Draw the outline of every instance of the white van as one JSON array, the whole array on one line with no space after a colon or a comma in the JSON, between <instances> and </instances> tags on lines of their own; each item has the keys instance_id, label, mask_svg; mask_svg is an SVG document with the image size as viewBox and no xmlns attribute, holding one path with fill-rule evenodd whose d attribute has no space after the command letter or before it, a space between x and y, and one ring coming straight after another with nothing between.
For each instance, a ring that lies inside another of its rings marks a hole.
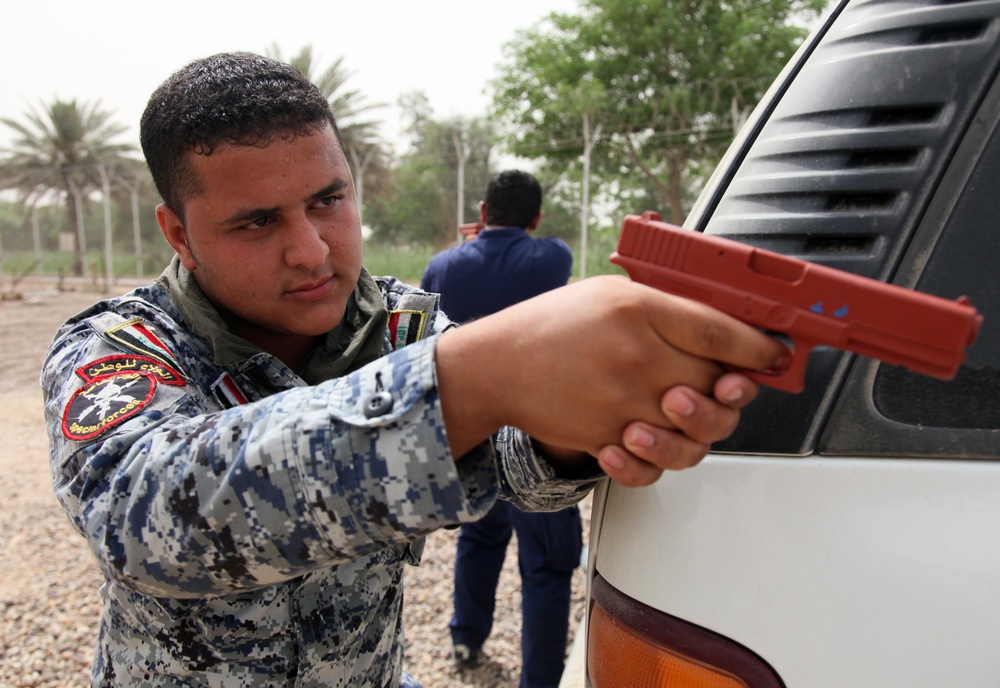
<instances>
[{"instance_id":1,"label":"white van","mask_svg":"<svg viewBox=\"0 0 1000 688\"><path fill-rule=\"evenodd\" d=\"M733 145L685 223L687 227L954 300L965 294L985 317L978 338L954 381L944 382L832 349L817 349L811 356L804 393L792 394L764 388L736 432L694 469L664 475L655 485L635 490L607 484L594 495L588 576L587 682L595 688L636 686L786 688L998 688L1000 677L1000 0L849 0L838 4L784 70Z\"/></svg>"}]
</instances>

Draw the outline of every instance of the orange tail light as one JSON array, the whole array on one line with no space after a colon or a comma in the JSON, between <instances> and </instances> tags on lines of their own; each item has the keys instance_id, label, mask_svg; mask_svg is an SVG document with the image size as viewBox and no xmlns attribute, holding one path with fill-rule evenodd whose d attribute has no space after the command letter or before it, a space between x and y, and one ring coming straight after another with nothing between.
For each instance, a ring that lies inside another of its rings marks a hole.
<instances>
[{"instance_id":1,"label":"orange tail light","mask_svg":"<svg viewBox=\"0 0 1000 688\"><path fill-rule=\"evenodd\" d=\"M746 648L709 631L648 607L624 595L598 576L593 581L587 645L587 668L589 684L593 688L781 688L783 684L766 663Z\"/></svg>"}]
</instances>

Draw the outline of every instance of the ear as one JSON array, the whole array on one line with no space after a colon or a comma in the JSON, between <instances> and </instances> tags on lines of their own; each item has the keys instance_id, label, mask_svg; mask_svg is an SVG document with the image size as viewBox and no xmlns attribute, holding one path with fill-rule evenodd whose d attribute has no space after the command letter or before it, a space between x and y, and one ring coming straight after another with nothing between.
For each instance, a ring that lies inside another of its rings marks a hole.
<instances>
[{"instance_id":1,"label":"ear","mask_svg":"<svg viewBox=\"0 0 1000 688\"><path fill-rule=\"evenodd\" d=\"M166 240L178 255L183 266L193 272L196 268L196 263L188 243L188 238L181 220L171 208L165 204L159 204L155 211L158 224Z\"/></svg>"},{"instance_id":2,"label":"ear","mask_svg":"<svg viewBox=\"0 0 1000 688\"><path fill-rule=\"evenodd\" d=\"M484 227L487 225L486 213L485 202L480 200L479 205L480 222L482 223Z\"/></svg>"},{"instance_id":3,"label":"ear","mask_svg":"<svg viewBox=\"0 0 1000 688\"><path fill-rule=\"evenodd\" d=\"M538 226L542 217L543 213L539 212L538 214L532 221L525 229L527 231L531 231L536 230Z\"/></svg>"}]
</instances>

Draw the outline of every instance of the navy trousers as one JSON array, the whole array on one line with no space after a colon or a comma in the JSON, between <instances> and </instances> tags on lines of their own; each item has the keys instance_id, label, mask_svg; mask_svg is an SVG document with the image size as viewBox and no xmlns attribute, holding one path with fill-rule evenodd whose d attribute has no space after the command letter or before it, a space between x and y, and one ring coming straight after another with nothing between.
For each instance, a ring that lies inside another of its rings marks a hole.
<instances>
[{"instance_id":1,"label":"navy trousers","mask_svg":"<svg viewBox=\"0 0 1000 688\"><path fill-rule=\"evenodd\" d=\"M539 513L524 512L499 499L484 518L461 527L457 543L454 596L454 614L449 625L453 643L466 645L473 649L479 649L490 635L494 616L496 587L512 532L517 534L519 569L522 587L522 662L520 688L557 688L563 671L568 634L572 573L579 564L582 548L582 530L579 509L575 506L555 512Z\"/></svg>"}]
</instances>

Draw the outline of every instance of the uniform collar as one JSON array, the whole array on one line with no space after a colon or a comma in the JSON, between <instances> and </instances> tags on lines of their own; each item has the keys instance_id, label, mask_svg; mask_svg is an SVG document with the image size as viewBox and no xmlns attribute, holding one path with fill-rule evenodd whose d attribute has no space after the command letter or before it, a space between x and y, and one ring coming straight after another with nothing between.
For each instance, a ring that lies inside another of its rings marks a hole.
<instances>
[{"instance_id":1,"label":"uniform collar","mask_svg":"<svg viewBox=\"0 0 1000 688\"><path fill-rule=\"evenodd\" d=\"M487 238L492 238L497 239L520 235L528 233L523 228L512 226L502 227L486 228L480 231L477 237L478 239Z\"/></svg>"},{"instance_id":2,"label":"uniform collar","mask_svg":"<svg viewBox=\"0 0 1000 688\"><path fill-rule=\"evenodd\" d=\"M309 355L302 371L296 371L306 382L313 384L339 376L378 358L381 354L388 316L380 289L366 269L362 268L358 283L348 302L344 319L325 336L323 343ZM183 266L176 254L157 281L170 295L183 319L195 334L211 343L215 363L227 366L236 365L257 354L263 353L260 348L231 332L197 283L192 273Z\"/></svg>"}]
</instances>

